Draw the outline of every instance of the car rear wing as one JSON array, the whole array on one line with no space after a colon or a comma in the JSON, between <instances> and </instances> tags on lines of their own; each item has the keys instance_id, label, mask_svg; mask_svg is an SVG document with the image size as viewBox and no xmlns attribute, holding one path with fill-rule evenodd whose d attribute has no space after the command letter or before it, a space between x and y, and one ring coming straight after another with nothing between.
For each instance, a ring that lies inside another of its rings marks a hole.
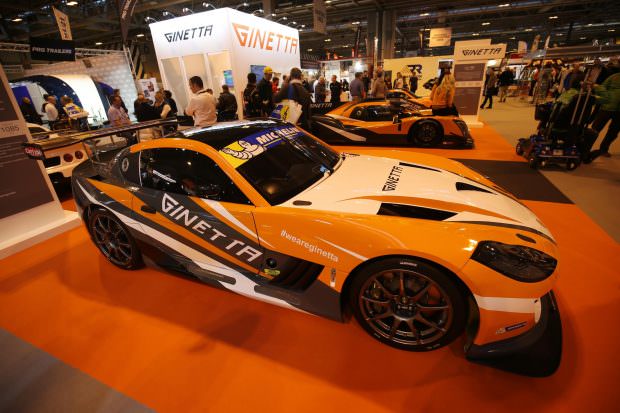
<instances>
[{"instance_id":1,"label":"car rear wing","mask_svg":"<svg viewBox=\"0 0 620 413\"><path fill-rule=\"evenodd\" d=\"M177 125L177 120L173 118L169 119L165 119L141 122L121 126L104 128L85 132L60 133L56 136L45 139L29 142L23 144L24 151L28 157L32 159L45 160L45 152L59 149L79 143L84 144L86 152L91 160L99 160L99 152L104 151L108 151L114 148L118 149L129 145L137 140L132 138L135 132L146 129ZM49 133L55 134L55 130Z\"/></svg>"}]
</instances>

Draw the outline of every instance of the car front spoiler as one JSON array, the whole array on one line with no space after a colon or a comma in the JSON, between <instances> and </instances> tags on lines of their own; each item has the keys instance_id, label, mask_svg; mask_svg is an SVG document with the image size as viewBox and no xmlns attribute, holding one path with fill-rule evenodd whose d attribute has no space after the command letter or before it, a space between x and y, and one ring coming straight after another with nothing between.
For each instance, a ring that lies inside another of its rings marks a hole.
<instances>
[{"instance_id":1,"label":"car front spoiler","mask_svg":"<svg viewBox=\"0 0 620 413\"><path fill-rule=\"evenodd\" d=\"M552 375L558 368L561 360L562 346L562 332L561 321L558 307L553 292L551 291L541 298L541 314L539 322L529 331L521 335L504 340L483 345L472 344L466 351L466 358L471 361L515 373L533 377L544 377Z\"/></svg>"}]
</instances>

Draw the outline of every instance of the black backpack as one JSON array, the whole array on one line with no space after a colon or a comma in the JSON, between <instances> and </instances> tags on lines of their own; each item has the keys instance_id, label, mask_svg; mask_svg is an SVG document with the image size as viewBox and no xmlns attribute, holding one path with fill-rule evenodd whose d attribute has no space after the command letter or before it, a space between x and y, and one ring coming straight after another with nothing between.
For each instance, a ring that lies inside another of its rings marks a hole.
<instances>
[{"instance_id":1,"label":"black backpack","mask_svg":"<svg viewBox=\"0 0 620 413\"><path fill-rule=\"evenodd\" d=\"M259 95L257 87L256 88L255 84L253 88L246 87L244 91L245 115L248 117L257 117L261 116L261 110L262 104L261 99Z\"/></svg>"}]
</instances>

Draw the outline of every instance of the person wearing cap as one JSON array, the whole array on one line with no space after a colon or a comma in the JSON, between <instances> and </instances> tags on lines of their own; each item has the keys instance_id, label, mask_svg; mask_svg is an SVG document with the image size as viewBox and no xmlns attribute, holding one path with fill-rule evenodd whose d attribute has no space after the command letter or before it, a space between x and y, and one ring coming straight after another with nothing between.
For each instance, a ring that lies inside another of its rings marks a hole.
<instances>
[{"instance_id":1,"label":"person wearing cap","mask_svg":"<svg viewBox=\"0 0 620 413\"><path fill-rule=\"evenodd\" d=\"M262 106L261 110L263 116L269 116L274 109L272 84L271 80L273 75L273 70L268 66L264 68L263 74L264 73L263 77L257 86L258 93L261 100Z\"/></svg>"}]
</instances>

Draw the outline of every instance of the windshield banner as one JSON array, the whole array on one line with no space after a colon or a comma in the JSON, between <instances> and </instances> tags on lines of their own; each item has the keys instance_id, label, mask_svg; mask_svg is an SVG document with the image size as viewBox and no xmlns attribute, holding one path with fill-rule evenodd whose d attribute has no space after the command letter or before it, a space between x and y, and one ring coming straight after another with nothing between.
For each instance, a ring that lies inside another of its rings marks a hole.
<instances>
[{"instance_id":1,"label":"windshield banner","mask_svg":"<svg viewBox=\"0 0 620 413\"><path fill-rule=\"evenodd\" d=\"M275 128L248 136L229 145L221 149L219 152L233 167L237 168L249 160L261 154L270 148L281 144L283 138L293 138L301 133L296 127L292 127L282 126L284 127Z\"/></svg>"}]
</instances>

